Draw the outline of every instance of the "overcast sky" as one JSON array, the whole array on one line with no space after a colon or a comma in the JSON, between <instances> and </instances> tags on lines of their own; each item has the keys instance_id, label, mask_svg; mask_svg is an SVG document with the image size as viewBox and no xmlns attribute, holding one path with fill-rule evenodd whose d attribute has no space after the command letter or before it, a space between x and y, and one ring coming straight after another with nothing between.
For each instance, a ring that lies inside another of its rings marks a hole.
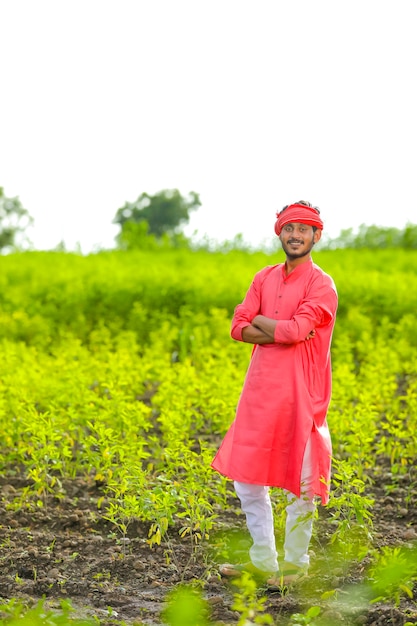
<instances>
[{"instance_id":1,"label":"overcast sky","mask_svg":"<svg viewBox=\"0 0 417 626\"><path fill-rule=\"evenodd\" d=\"M187 232L225 241L240 233L247 242L256 243L272 238L276 211L288 203L304 198L320 206L327 234L335 237L342 229L367 224L404 227L407 222L417 223L416 174L417 119L415 0L113 0L0 0L0 58L1 80L0 111L0 183L7 196L18 196L36 222L29 234L36 248L53 248L62 240L70 250L79 244L84 252L113 245L118 228L111 223L119 207L145 193L177 187L184 195L193 190L200 194L202 206L192 217Z\"/></svg>"}]
</instances>

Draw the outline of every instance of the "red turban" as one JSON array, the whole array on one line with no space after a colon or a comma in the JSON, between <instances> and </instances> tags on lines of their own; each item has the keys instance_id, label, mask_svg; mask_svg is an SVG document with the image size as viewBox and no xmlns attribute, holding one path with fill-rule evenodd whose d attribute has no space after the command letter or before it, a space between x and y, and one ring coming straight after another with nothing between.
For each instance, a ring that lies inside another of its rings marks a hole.
<instances>
[{"instance_id":1,"label":"red turban","mask_svg":"<svg viewBox=\"0 0 417 626\"><path fill-rule=\"evenodd\" d=\"M275 224L275 233L279 236L284 226L289 223L300 223L314 226L323 231L323 223L317 210L304 204L296 203L290 205L280 212L277 213L277 220Z\"/></svg>"}]
</instances>

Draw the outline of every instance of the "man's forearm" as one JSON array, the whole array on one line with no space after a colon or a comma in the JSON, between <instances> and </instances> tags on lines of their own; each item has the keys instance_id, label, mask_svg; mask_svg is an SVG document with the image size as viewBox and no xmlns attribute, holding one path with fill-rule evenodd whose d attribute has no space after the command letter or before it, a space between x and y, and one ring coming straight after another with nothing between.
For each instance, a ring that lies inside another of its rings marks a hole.
<instances>
[{"instance_id":1,"label":"man's forearm","mask_svg":"<svg viewBox=\"0 0 417 626\"><path fill-rule=\"evenodd\" d=\"M276 320L267 317L262 315L257 315L252 321L252 326L258 329L270 338L270 342L274 342L274 336L276 324Z\"/></svg>"},{"instance_id":2,"label":"man's forearm","mask_svg":"<svg viewBox=\"0 0 417 626\"><path fill-rule=\"evenodd\" d=\"M260 345L273 343L273 338L272 338L260 329L252 325L247 325L242 330L242 340L247 343L258 344Z\"/></svg>"},{"instance_id":3,"label":"man's forearm","mask_svg":"<svg viewBox=\"0 0 417 626\"><path fill-rule=\"evenodd\" d=\"M258 329L271 339L269 342L275 342L275 332L276 328L277 320L272 319L262 315L257 315L252 321L253 327ZM310 332L302 339L307 341L314 338L316 334L315 328L311 328Z\"/></svg>"}]
</instances>

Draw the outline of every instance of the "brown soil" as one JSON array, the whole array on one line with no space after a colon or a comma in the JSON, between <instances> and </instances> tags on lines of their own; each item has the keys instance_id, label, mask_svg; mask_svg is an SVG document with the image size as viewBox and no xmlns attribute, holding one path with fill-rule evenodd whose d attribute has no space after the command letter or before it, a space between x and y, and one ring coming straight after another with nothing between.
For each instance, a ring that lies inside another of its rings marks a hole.
<instances>
[{"instance_id":1,"label":"brown soil","mask_svg":"<svg viewBox=\"0 0 417 626\"><path fill-rule=\"evenodd\" d=\"M191 538L180 539L177 528L170 530L168 542L151 549L147 543L148 528L145 524L131 522L127 537L121 537L115 528L98 515L97 503L101 495L97 487L76 479L65 487L65 497L48 496L43 507L34 510L24 508L14 511L8 507L25 485L17 480L4 477L0 479L2 493L0 537L1 544L0 597L5 602L12 598L19 598L30 607L44 597L49 608L58 610L62 597L71 601L76 617L95 618L102 624L138 624L151 626L163 624L163 613L168 593L182 583L196 586L208 602L210 623L234 625L240 616L232 607L237 589L231 582L220 580L216 570L217 560L227 558L228 544L236 537L242 551L246 551L249 544L243 520L232 494L228 511L219 517L209 542L193 545ZM397 607L395 601L372 604L360 597L366 578L366 557L346 572L323 559L323 544L332 532L324 508L316 524L317 534L312 546L313 560L311 575L304 583L286 593L267 593L266 609L274 618L276 624L287 624L294 613L305 613L312 605L321 606L325 624L403 625L407 622L417 623L417 603L405 595ZM387 496L382 479L371 487L376 499L374 509L374 546L407 544L416 540L417 514L416 506L407 508L405 495L411 486L404 481ZM332 601L323 597L323 592L337 589ZM351 604L345 600L351 596ZM0 612L0 620L6 616Z\"/></svg>"}]
</instances>

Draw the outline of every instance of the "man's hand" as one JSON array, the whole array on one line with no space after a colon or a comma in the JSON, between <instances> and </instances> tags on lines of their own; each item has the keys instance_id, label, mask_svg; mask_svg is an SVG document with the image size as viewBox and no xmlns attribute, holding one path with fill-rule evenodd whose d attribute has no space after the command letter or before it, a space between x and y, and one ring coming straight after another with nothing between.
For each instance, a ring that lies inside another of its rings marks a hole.
<instances>
[{"instance_id":1,"label":"man's hand","mask_svg":"<svg viewBox=\"0 0 417 626\"><path fill-rule=\"evenodd\" d=\"M315 329L312 329L308 335L307 335L305 339L306 341L314 337L316 333Z\"/></svg>"}]
</instances>

